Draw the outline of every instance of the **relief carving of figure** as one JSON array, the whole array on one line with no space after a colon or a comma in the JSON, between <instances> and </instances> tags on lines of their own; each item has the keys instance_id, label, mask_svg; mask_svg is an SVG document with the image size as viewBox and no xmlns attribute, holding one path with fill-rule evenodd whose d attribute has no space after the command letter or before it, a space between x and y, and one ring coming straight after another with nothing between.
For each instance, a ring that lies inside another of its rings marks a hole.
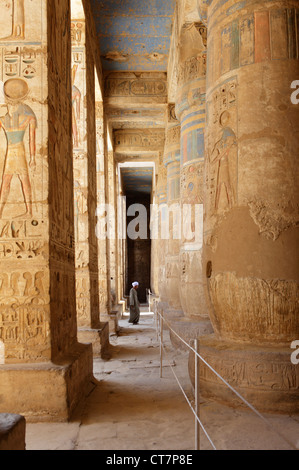
<instances>
[{"instance_id":1,"label":"relief carving of figure","mask_svg":"<svg viewBox=\"0 0 299 470\"><path fill-rule=\"evenodd\" d=\"M7 113L2 117L0 117L0 127L4 130L7 140L7 147L0 191L0 219L2 216L3 210L8 198L10 191L10 187L13 176L15 175L19 178L22 188L26 211L22 216L28 217L32 217L32 190L30 181L28 165L25 152L24 140L26 129L29 128L29 144L30 154L29 167L34 171L36 166L35 157L36 149L35 136L37 124L37 120L35 114L31 108L22 102L26 97L28 93L28 86L26 82L19 78L14 78L6 81L4 85L4 92L7 109Z\"/></svg>"},{"instance_id":2,"label":"relief carving of figure","mask_svg":"<svg viewBox=\"0 0 299 470\"><path fill-rule=\"evenodd\" d=\"M80 140L80 136L78 126L78 121L80 118L81 93L79 89L74 85L76 73L78 66L79 65L75 64L72 69L72 117L73 139L73 143L75 148L79 147Z\"/></svg>"},{"instance_id":3,"label":"relief carving of figure","mask_svg":"<svg viewBox=\"0 0 299 470\"><path fill-rule=\"evenodd\" d=\"M11 35L2 39L24 39L25 37L25 14L24 1L26 0L12 0L12 30Z\"/></svg>"},{"instance_id":4,"label":"relief carving of figure","mask_svg":"<svg viewBox=\"0 0 299 470\"><path fill-rule=\"evenodd\" d=\"M233 154L236 150L237 144L236 136L234 132L228 125L230 117L230 112L224 111L220 117L220 124L223 129L221 138L216 143L212 151L210 158L210 163L217 165L216 189L215 202L215 210L219 209L220 203L220 199L222 192L224 192L224 196L227 207L231 208L235 202L234 185L230 167Z\"/></svg>"}]
</instances>

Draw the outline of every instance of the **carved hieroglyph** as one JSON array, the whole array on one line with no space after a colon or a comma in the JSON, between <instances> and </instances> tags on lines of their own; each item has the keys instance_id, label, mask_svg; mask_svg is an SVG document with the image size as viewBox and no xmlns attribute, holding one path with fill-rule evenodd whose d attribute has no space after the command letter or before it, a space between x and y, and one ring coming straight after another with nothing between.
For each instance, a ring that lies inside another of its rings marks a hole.
<instances>
[{"instance_id":1,"label":"carved hieroglyph","mask_svg":"<svg viewBox=\"0 0 299 470\"><path fill-rule=\"evenodd\" d=\"M75 232L76 274L76 288L77 310L78 326L90 326L90 286L89 263L89 244L88 240L89 230L88 201L88 173L86 127L87 123L86 102L86 60L85 37L85 22L83 18L82 20L72 20L71 24L72 44L72 68L71 72L72 82L72 127L74 162L74 210Z\"/></svg>"},{"instance_id":2,"label":"carved hieroglyph","mask_svg":"<svg viewBox=\"0 0 299 470\"><path fill-rule=\"evenodd\" d=\"M25 28L25 17L38 14L42 16L41 3L39 1L35 13L32 4L28 4L25 11L24 0L17 0L0 4L1 18L7 19L0 42L1 55L0 62L0 262L1 266L0 283L0 338L4 345L4 363L43 359L49 357L50 346L49 307L49 275L45 269L49 255L47 209L43 202L47 199L46 140L46 90L42 85L46 71L44 65L44 37L40 21Z\"/></svg>"},{"instance_id":3,"label":"carved hieroglyph","mask_svg":"<svg viewBox=\"0 0 299 470\"><path fill-rule=\"evenodd\" d=\"M181 303L185 316L199 319L206 316L205 294L203 287L201 254L202 246L202 234L203 184L204 150L206 111L206 58L207 54L206 47L206 27L201 23L193 23L182 27L180 42L178 73L178 81L176 103L176 113L181 125L180 199L181 209L183 215L182 224L182 234L180 250L180 291ZM186 206L190 212L185 216Z\"/></svg>"},{"instance_id":4,"label":"carved hieroglyph","mask_svg":"<svg viewBox=\"0 0 299 470\"><path fill-rule=\"evenodd\" d=\"M248 0L244 9L234 10L229 0L216 8L213 1L210 7L210 33L208 47L210 51L210 71L208 75L207 100L207 116L205 182L205 249L210 297L213 305L211 310L217 330L222 337L238 340L273 342L276 336L277 341L287 343L298 331L297 277L298 271L295 227L298 223L298 211L295 206L299 191L293 175L298 174L298 166L294 156L298 147L298 139L294 137L298 128L298 109L291 102L288 89L292 81L292 76L298 72L298 64L294 59L294 46L298 52L298 44L292 42L296 32L294 2L290 1L279 2L281 8L268 9L268 3L264 1L264 9L257 8L255 2ZM225 251L232 242L236 252L231 257L225 256ZM217 55L220 48L223 53L219 62Z\"/></svg>"},{"instance_id":5,"label":"carved hieroglyph","mask_svg":"<svg viewBox=\"0 0 299 470\"><path fill-rule=\"evenodd\" d=\"M163 160L167 171L167 201L169 221L169 238L166 243L165 268L166 283L165 288L168 304L172 307L178 309L180 306L179 292L177 288L179 281L179 270L178 266L179 248L179 240L178 236L180 228L180 217L176 207L179 207L180 199L180 126L178 122L175 124L169 124L166 129L164 156Z\"/></svg>"},{"instance_id":6,"label":"carved hieroglyph","mask_svg":"<svg viewBox=\"0 0 299 470\"><path fill-rule=\"evenodd\" d=\"M106 204L107 199L106 192L106 174L105 165L104 142L104 131L103 108L103 102L96 102L96 155L97 191L97 207L100 207ZM108 273L107 252L108 246L106 238L103 239L99 236L98 243L98 254L99 288L99 302L100 314L107 314L109 310L108 287Z\"/></svg>"}]
</instances>

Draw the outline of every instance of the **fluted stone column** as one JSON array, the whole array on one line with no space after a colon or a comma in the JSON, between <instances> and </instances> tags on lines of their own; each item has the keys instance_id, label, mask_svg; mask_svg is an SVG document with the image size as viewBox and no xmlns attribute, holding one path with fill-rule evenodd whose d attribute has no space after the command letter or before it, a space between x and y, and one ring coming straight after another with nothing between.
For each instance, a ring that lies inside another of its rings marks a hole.
<instances>
[{"instance_id":1,"label":"fluted stone column","mask_svg":"<svg viewBox=\"0 0 299 470\"><path fill-rule=\"evenodd\" d=\"M180 279L179 264L180 232L180 126L177 121L175 124L168 124L166 131L166 137L164 153L164 164L167 169L167 212L164 216L168 217L169 225L169 237L166 246L166 291L167 301L170 307L174 309L181 309L180 303L179 286Z\"/></svg>"},{"instance_id":2,"label":"fluted stone column","mask_svg":"<svg viewBox=\"0 0 299 470\"><path fill-rule=\"evenodd\" d=\"M20 2L24 8L12 10L8 16L7 5L0 5L0 12L3 23L2 34L7 36L0 40L1 56L1 79L4 83L4 94L6 98L1 107L1 126L8 141L1 140L1 161L2 175L0 195L1 256L0 317L0 343L1 347L0 374L1 391L0 412L22 414L29 420L66 420L83 397L92 378L92 347L77 343L73 184L71 74L71 26L69 2L65 0L43 1L37 2ZM8 54L8 46L15 55ZM9 31L13 23L18 25Z\"/></svg>"},{"instance_id":3,"label":"fluted stone column","mask_svg":"<svg viewBox=\"0 0 299 470\"><path fill-rule=\"evenodd\" d=\"M201 343L207 358L224 377L260 409L292 412L298 409L299 368L291 362L291 341L299 339L298 288L299 263L298 256L298 193L299 107L291 101L291 84L299 75L298 51L298 2L289 0L273 2L248 0L237 5L232 0L221 2L199 2L199 11L208 21L208 65L205 187L204 247L204 264L210 301L210 314L216 335ZM203 389L231 401L231 396L216 380L211 372L203 370Z\"/></svg>"}]
</instances>

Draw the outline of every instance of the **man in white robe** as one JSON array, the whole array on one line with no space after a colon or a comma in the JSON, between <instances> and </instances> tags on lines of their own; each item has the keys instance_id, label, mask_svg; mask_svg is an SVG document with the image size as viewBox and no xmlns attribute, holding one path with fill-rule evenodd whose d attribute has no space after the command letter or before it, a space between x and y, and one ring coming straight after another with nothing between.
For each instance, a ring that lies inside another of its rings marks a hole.
<instances>
[{"instance_id":1,"label":"man in white robe","mask_svg":"<svg viewBox=\"0 0 299 470\"><path fill-rule=\"evenodd\" d=\"M139 286L139 283L135 281L135 282L132 283L132 287L130 291L129 299L130 313L129 323L137 324L139 322L140 314L140 310L138 298L137 294L137 290Z\"/></svg>"}]
</instances>

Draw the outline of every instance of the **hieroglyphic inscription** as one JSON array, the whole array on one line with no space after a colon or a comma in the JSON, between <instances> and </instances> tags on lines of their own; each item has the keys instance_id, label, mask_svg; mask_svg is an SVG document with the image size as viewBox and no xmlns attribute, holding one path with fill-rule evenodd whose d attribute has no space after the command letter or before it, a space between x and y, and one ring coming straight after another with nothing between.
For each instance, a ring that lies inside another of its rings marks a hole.
<instances>
[{"instance_id":1,"label":"hieroglyphic inscription","mask_svg":"<svg viewBox=\"0 0 299 470\"><path fill-rule=\"evenodd\" d=\"M4 341L5 349L5 362L23 360L29 360L37 357L40 347L45 349L48 343L49 327L49 297L47 291L47 284L44 271L16 271L9 273L0 273L0 295L2 300L0 306L0 340Z\"/></svg>"},{"instance_id":2,"label":"hieroglyphic inscription","mask_svg":"<svg viewBox=\"0 0 299 470\"><path fill-rule=\"evenodd\" d=\"M137 97L150 96L158 96L163 97L167 96L167 82L161 79L142 78L138 79L120 78L109 78L109 77L105 80L104 97L118 97L133 96Z\"/></svg>"},{"instance_id":3,"label":"hieroglyphic inscription","mask_svg":"<svg viewBox=\"0 0 299 470\"><path fill-rule=\"evenodd\" d=\"M144 132L144 130L128 131L116 130L114 133L114 142L116 146L125 147L140 147L149 149L161 148L164 144L165 135L164 131L153 131L149 133Z\"/></svg>"}]
</instances>

